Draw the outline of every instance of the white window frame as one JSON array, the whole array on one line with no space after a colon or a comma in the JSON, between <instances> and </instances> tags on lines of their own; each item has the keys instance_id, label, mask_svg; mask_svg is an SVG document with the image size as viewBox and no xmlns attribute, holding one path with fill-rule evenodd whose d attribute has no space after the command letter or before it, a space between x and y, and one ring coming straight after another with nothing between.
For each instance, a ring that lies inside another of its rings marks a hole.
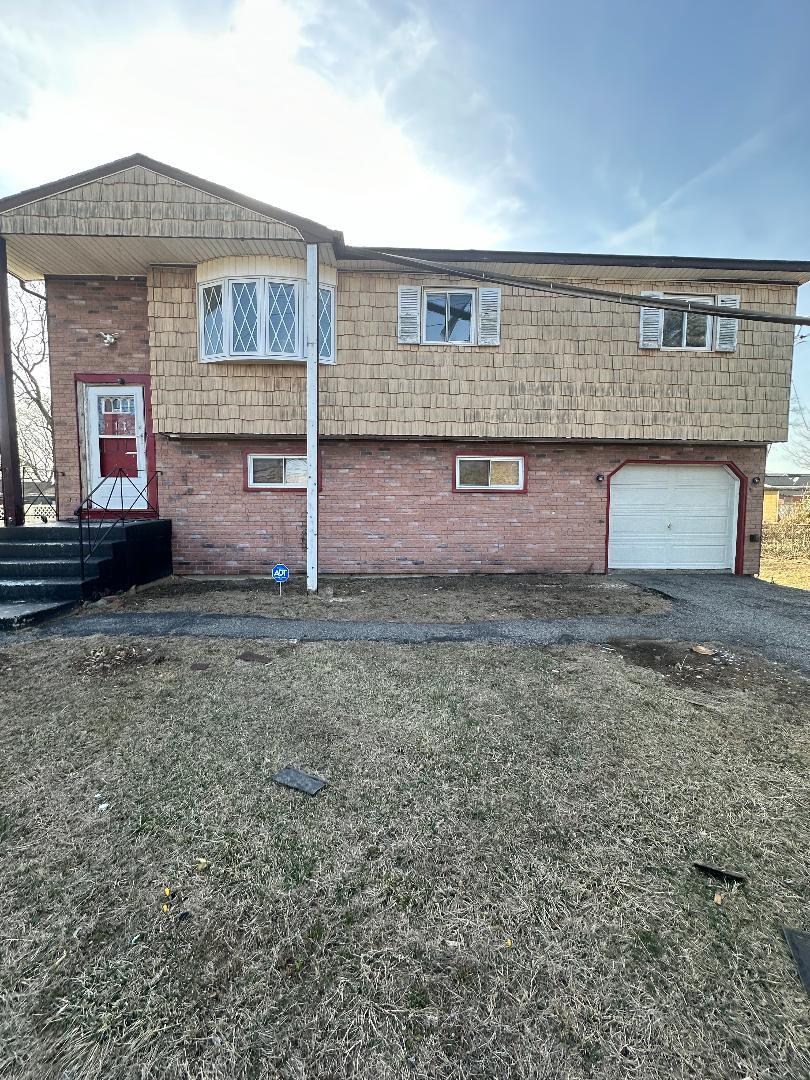
<instances>
[{"instance_id":1,"label":"white window frame","mask_svg":"<svg viewBox=\"0 0 810 1080\"><path fill-rule=\"evenodd\" d=\"M452 346L469 347L477 345L477 317L478 297L476 288L461 287L457 288L447 287L435 287L423 286L421 302L421 321L420 330L421 344L432 346L445 347ZM471 299L470 341L433 341L426 338L427 301L430 294L442 294L449 295L450 293L467 294Z\"/></svg>"},{"instance_id":2,"label":"white window frame","mask_svg":"<svg viewBox=\"0 0 810 1080\"><path fill-rule=\"evenodd\" d=\"M330 350L327 358L320 355L320 323L318 320L319 332L318 334L319 342L318 352L319 356L319 363L326 364L335 364L336 328L336 290L334 285L319 282L318 315L320 320L320 291L323 290L330 292L331 314Z\"/></svg>"},{"instance_id":3,"label":"white window frame","mask_svg":"<svg viewBox=\"0 0 810 1080\"><path fill-rule=\"evenodd\" d=\"M305 281L301 278L278 275L247 275L216 278L199 282L197 290L198 330L198 357L201 362L209 363L226 361L237 362L249 362L266 360L285 361L305 361L304 342L305 320ZM296 325L295 352L270 352L268 326L269 309L268 294L270 284L294 285L295 291ZM255 282L258 290L258 330L256 351L248 353L233 352L233 328L231 290L233 284ZM203 289L220 286L222 293L223 343L222 352L208 354L204 352L205 339ZM329 291L331 297L332 319L330 347L329 358L318 358L321 364L334 364L336 357L336 290L334 284L320 283L319 288Z\"/></svg>"},{"instance_id":4,"label":"white window frame","mask_svg":"<svg viewBox=\"0 0 810 1080\"><path fill-rule=\"evenodd\" d=\"M261 332L264 336L263 345L264 345L263 356L270 359L304 359L303 325L304 321L303 316L304 280L297 278L275 276L262 278L262 297L264 308L261 324ZM271 352L267 346L269 335L268 327L269 307L268 292L270 284L289 284L295 287L295 304L296 318L295 351L291 353Z\"/></svg>"},{"instance_id":5,"label":"white window frame","mask_svg":"<svg viewBox=\"0 0 810 1080\"><path fill-rule=\"evenodd\" d=\"M229 333L226 313L227 303L225 294L227 282L221 279L201 282L198 287L197 301L198 305L198 315L199 355L200 359L208 361L220 360L228 356L227 350ZM222 348L219 352L204 353L205 333L204 321L205 317L204 289L216 287L220 288L222 325Z\"/></svg>"},{"instance_id":6,"label":"white window frame","mask_svg":"<svg viewBox=\"0 0 810 1080\"><path fill-rule=\"evenodd\" d=\"M455 473L455 488L459 491L491 491L522 492L525 488L525 458L520 455L492 455L471 454L456 456ZM486 461L490 463L490 475L491 473L491 463L505 461L518 463L518 485L491 484L483 485L463 484L460 480L460 466L462 461Z\"/></svg>"},{"instance_id":7,"label":"white window frame","mask_svg":"<svg viewBox=\"0 0 810 1080\"><path fill-rule=\"evenodd\" d=\"M225 327L228 356L237 359L255 359L261 356L264 332L263 325L264 290L261 279L253 277L233 277L226 279L227 291L227 301L224 301L223 313L226 318ZM256 350L251 352L234 352L234 336L232 312L232 286L239 284L251 284L256 283L257 307L257 317Z\"/></svg>"},{"instance_id":8,"label":"white window frame","mask_svg":"<svg viewBox=\"0 0 810 1080\"><path fill-rule=\"evenodd\" d=\"M263 483L255 482L253 476L253 467L255 459L270 459L283 461L283 471L286 476L286 461L291 460L298 460L306 462L306 456L302 454L286 454L248 453L247 458L247 486L249 490L306 490L306 482L299 484L292 484L284 482L278 483Z\"/></svg>"},{"instance_id":9,"label":"white window frame","mask_svg":"<svg viewBox=\"0 0 810 1080\"><path fill-rule=\"evenodd\" d=\"M674 346L664 345L664 327L668 309L662 309L663 313L661 325L661 341L660 350L665 351L678 352L682 351L689 352L703 351L708 352L713 352L715 327L715 320L713 316L707 314L706 341L705 346L692 346L686 345ZM714 297L697 296L693 294L663 294L662 299L682 301L690 301L711 306L717 304ZM680 312L682 319L682 340L685 340L686 326L686 316L689 312ZM654 300L650 299L649 307L655 307Z\"/></svg>"}]
</instances>

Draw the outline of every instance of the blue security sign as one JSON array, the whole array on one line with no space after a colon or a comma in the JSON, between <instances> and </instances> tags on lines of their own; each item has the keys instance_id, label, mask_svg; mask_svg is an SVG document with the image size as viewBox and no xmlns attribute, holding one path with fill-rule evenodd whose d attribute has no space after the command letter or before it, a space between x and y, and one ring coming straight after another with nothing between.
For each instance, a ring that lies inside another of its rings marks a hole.
<instances>
[{"instance_id":1,"label":"blue security sign","mask_svg":"<svg viewBox=\"0 0 810 1080\"><path fill-rule=\"evenodd\" d=\"M280 584L286 583L291 575L287 566L279 563L273 566L271 573L274 581Z\"/></svg>"}]
</instances>

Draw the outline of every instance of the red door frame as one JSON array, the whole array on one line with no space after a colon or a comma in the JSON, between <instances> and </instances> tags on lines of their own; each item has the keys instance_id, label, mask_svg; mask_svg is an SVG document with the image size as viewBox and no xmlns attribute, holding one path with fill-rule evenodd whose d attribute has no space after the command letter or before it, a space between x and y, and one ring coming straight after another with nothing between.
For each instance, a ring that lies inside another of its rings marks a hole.
<instances>
[{"instance_id":1,"label":"red door frame","mask_svg":"<svg viewBox=\"0 0 810 1080\"><path fill-rule=\"evenodd\" d=\"M734 575L742 575L743 571L748 482L747 478L734 462L724 459L688 461L673 459L639 459L631 458L623 461L607 475L606 511L605 526L605 574L609 571L608 553L610 520L611 480L624 466L634 464L672 466L723 466L730 470L739 480L739 489L736 530Z\"/></svg>"},{"instance_id":2,"label":"red door frame","mask_svg":"<svg viewBox=\"0 0 810 1080\"><path fill-rule=\"evenodd\" d=\"M144 390L144 408L145 442L147 473L147 485L145 493L148 501L155 509L132 510L127 513L134 518L154 518L159 516L159 511L156 468L156 454L155 439L152 426L151 377L146 374L103 374L83 373L74 373L74 384L76 389L77 427L77 452L79 456L80 504L86 496L82 493L81 446L82 433L78 410L78 398L79 384L117 386L124 388L128 385L142 386ZM90 517L100 517L109 512L102 510L88 510L86 514Z\"/></svg>"}]
</instances>

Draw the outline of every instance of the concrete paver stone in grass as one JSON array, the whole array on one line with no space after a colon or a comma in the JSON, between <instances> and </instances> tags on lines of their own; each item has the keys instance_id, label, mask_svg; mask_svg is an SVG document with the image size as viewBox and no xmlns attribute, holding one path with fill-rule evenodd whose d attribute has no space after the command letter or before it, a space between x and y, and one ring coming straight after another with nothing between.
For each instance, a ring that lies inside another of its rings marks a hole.
<instances>
[{"instance_id":1,"label":"concrete paver stone in grass","mask_svg":"<svg viewBox=\"0 0 810 1080\"><path fill-rule=\"evenodd\" d=\"M315 795L326 785L326 781L318 777L303 772L293 767L287 766L272 777L275 782L310 795Z\"/></svg>"}]
</instances>

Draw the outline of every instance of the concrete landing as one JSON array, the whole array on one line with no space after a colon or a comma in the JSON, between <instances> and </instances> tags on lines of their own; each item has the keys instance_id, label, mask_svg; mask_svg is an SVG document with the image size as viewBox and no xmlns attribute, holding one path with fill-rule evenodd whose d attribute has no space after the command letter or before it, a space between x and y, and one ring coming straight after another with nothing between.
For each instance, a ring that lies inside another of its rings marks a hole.
<instances>
[{"instance_id":1,"label":"concrete landing","mask_svg":"<svg viewBox=\"0 0 810 1080\"><path fill-rule=\"evenodd\" d=\"M22 601L18 602L0 602L0 631L9 631L34 624L65 613L76 606L77 601L55 601L49 602Z\"/></svg>"}]
</instances>

